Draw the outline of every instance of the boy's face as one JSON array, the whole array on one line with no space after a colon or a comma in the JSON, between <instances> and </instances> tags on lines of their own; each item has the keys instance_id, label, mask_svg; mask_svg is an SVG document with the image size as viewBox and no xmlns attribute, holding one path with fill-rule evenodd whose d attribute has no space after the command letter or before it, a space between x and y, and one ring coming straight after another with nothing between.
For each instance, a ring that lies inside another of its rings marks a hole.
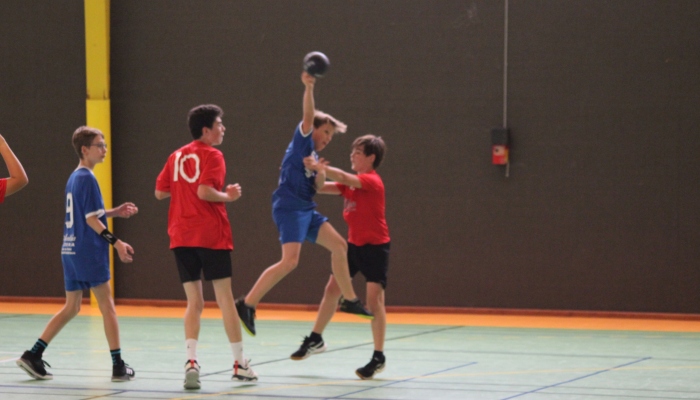
<instances>
[{"instance_id":1,"label":"boy's face","mask_svg":"<svg viewBox=\"0 0 700 400\"><path fill-rule=\"evenodd\" d=\"M97 135L89 146L83 146L83 156L85 160L92 164L102 163L107 153L107 146L104 139L101 135Z\"/></svg>"},{"instance_id":2,"label":"boy's face","mask_svg":"<svg viewBox=\"0 0 700 400\"><path fill-rule=\"evenodd\" d=\"M375 155L366 156L364 150L364 145L356 147L352 149L350 157L351 163L351 169L356 172L360 173L364 173L373 170L373 163L375 159Z\"/></svg>"},{"instance_id":3,"label":"boy's face","mask_svg":"<svg viewBox=\"0 0 700 400\"><path fill-rule=\"evenodd\" d=\"M318 152L324 149L331 141L335 132L334 126L329 122L328 122L314 129L312 135L312 139L314 142L314 150Z\"/></svg>"},{"instance_id":4,"label":"boy's face","mask_svg":"<svg viewBox=\"0 0 700 400\"><path fill-rule=\"evenodd\" d=\"M203 130L203 138L205 142L213 146L219 146L223 141L224 133L226 129L222 122L221 117L217 117L213 124L212 123L212 128L204 127Z\"/></svg>"}]
</instances>

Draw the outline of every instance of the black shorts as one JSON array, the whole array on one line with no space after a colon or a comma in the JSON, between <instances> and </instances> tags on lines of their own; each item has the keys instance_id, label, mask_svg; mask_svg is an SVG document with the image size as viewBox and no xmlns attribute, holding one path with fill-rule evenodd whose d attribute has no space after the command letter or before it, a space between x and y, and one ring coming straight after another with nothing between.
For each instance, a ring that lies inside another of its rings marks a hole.
<instances>
[{"instance_id":1,"label":"black shorts","mask_svg":"<svg viewBox=\"0 0 700 400\"><path fill-rule=\"evenodd\" d=\"M217 250L205 248L193 247L179 247L173 249L178 269L181 282L183 283L200 280L203 271L205 280L209 281L218 279L227 278L232 276L232 266L230 254L231 250Z\"/></svg>"},{"instance_id":2,"label":"black shorts","mask_svg":"<svg viewBox=\"0 0 700 400\"><path fill-rule=\"evenodd\" d=\"M368 244L361 246L357 246L348 242L348 261L350 274L352 278L360 271L368 282L380 283L385 290L387 283L388 265L389 259L390 243L375 245Z\"/></svg>"}]
</instances>

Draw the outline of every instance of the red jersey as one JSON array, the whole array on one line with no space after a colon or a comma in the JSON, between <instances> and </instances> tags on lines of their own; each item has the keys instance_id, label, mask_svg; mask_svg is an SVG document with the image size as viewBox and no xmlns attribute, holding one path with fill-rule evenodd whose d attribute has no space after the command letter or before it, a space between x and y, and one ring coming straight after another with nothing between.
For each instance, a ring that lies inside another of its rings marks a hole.
<instances>
[{"instance_id":1,"label":"red jersey","mask_svg":"<svg viewBox=\"0 0 700 400\"><path fill-rule=\"evenodd\" d=\"M4 202L6 192L7 180L8 179L0 179L0 204Z\"/></svg>"},{"instance_id":2,"label":"red jersey","mask_svg":"<svg viewBox=\"0 0 700 400\"><path fill-rule=\"evenodd\" d=\"M343 216L348 226L348 242L358 246L368 244L377 245L391 242L385 217L385 191L382 179L376 172L376 171L357 175L363 188L354 188L339 183L335 183L345 199Z\"/></svg>"},{"instance_id":3,"label":"red jersey","mask_svg":"<svg viewBox=\"0 0 700 400\"><path fill-rule=\"evenodd\" d=\"M197 195L199 185L211 186L217 190L222 190L225 180L226 168L222 152L198 140L194 140L171 154L156 181L156 190L171 193L168 221L168 233L170 237L170 248L183 247L199 247L218 250L233 250L233 243L231 229L224 203L201 200Z\"/></svg>"}]
</instances>

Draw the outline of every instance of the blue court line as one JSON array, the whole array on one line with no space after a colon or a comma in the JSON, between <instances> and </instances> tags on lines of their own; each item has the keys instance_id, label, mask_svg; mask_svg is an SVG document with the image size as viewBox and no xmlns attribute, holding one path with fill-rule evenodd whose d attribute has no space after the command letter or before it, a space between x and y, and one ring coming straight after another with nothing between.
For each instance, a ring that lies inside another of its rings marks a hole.
<instances>
[{"instance_id":1,"label":"blue court line","mask_svg":"<svg viewBox=\"0 0 700 400\"><path fill-rule=\"evenodd\" d=\"M409 381L416 379L438 374L476 364L478 363L476 362L469 363L450 368L435 372L430 373L423 375L402 380L396 381L381 385L363 389L356 391L340 395L332 398L340 398L367 391L392 385Z\"/></svg>"},{"instance_id":2,"label":"blue court line","mask_svg":"<svg viewBox=\"0 0 700 400\"><path fill-rule=\"evenodd\" d=\"M25 315L23 314L0 314L0 319L5 319L22 317Z\"/></svg>"},{"instance_id":3,"label":"blue court line","mask_svg":"<svg viewBox=\"0 0 700 400\"><path fill-rule=\"evenodd\" d=\"M84 398L83 400L90 400L102 398L109 397L117 395L122 395L120 394L128 393L128 390L117 390L119 391L115 391L115 393L111 393L103 395L97 395L89 397Z\"/></svg>"},{"instance_id":4,"label":"blue court line","mask_svg":"<svg viewBox=\"0 0 700 400\"><path fill-rule=\"evenodd\" d=\"M385 339L386 342L430 334L436 333L448 330L463 328L460 326L449 326L451 327L446 327L408 334L401 336L393 337ZM372 341L367 341L361 343L333 349L324 351L324 353L329 353L351 349L364 346L371 345L375 342ZM289 356L283 358L273 359L256 363L251 363L251 366L257 366L284 361L289 361ZM199 376L203 377L225 373L230 373L231 369L220 371L216 371Z\"/></svg>"},{"instance_id":5,"label":"blue court line","mask_svg":"<svg viewBox=\"0 0 700 400\"><path fill-rule=\"evenodd\" d=\"M543 387L526 392L525 392L512 396L501 399L502 400L506 400L511 399L533 393L562 385L583 379L603 373L641 362L651 359L653 357L647 357L630 362L613 367L591 373L586 375Z\"/></svg>"}]
</instances>

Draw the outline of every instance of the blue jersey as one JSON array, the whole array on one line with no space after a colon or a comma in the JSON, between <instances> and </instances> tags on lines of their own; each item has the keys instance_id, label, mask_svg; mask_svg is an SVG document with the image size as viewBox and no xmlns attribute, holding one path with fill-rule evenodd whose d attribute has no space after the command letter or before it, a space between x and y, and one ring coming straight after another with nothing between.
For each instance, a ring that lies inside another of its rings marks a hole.
<instances>
[{"instance_id":1,"label":"blue jersey","mask_svg":"<svg viewBox=\"0 0 700 400\"><path fill-rule=\"evenodd\" d=\"M109 244L87 224L86 218L96 215L106 227L107 221L102 196L96 179L92 171L84 167L79 167L71 175L67 183L65 192L66 198L66 214L64 228L63 244L61 253L65 279L70 280L97 282L104 282L110 280L109 261Z\"/></svg>"},{"instance_id":2,"label":"blue jersey","mask_svg":"<svg viewBox=\"0 0 700 400\"><path fill-rule=\"evenodd\" d=\"M316 192L314 183L316 172L306 169L303 163L304 158L312 154L318 160L318 156L314 150L314 143L312 139L312 135L313 129L304 135L301 131L301 122L295 130L293 138L288 147L285 153L282 163L279 180L279 185L273 194L273 209L292 210L302 211L315 209L316 204L312 199Z\"/></svg>"}]
</instances>

